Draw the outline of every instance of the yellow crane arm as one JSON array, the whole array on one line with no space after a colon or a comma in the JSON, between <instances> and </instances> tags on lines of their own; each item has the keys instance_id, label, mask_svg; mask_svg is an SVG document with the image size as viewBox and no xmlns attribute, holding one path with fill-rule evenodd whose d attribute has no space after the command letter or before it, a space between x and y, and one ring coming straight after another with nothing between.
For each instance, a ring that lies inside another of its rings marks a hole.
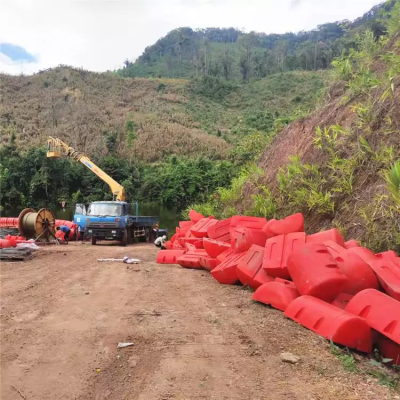
<instances>
[{"instance_id":1,"label":"yellow crane arm","mask_svg":"<svg viewBox=\"0 0 400 400\"><path fill-rule=\"evenodd\" d=\"M102 170L95 164L84 154L77 151L59 139L57 138L49 137L48 142L47 157L55 158L59 158L63 155L67 156L80 162L84 165L94 173L101 179L109 185L114 196L116 196L116 200L125 201L126 199L125 189L117 182Z\"/></svg>"}]
</instances>

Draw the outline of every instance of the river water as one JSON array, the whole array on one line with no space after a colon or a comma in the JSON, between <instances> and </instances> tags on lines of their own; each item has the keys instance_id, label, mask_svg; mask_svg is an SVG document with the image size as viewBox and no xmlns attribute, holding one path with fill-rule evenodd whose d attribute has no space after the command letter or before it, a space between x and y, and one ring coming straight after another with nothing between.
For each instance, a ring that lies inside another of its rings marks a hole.
<instances>
[{"instance_id":1,"label":"river water","mask_svg":"<svg viewBox=\"0 0 400 400\"><path fill-rule=\"evenodd\" d=\"M182 217L181 218L181 214L178 210L174 209L168 208L163 207L155 203L144 203L139 205L139 215L144 216L159 216L160 228L164 228L168 229L169 234L170 238L175 232L175 227L179 225L179 221ZM67 206L65 210L61 208L51 209L55 213L56 219L67 220L73 220L74 212L74 206ZM22 210L14 209L4 209L1 214L2 217L17 217ZM34 210L39 210L41 207L35 207ZM5 232L1 232L3 237Z\"/></svg>"}]
</instances>

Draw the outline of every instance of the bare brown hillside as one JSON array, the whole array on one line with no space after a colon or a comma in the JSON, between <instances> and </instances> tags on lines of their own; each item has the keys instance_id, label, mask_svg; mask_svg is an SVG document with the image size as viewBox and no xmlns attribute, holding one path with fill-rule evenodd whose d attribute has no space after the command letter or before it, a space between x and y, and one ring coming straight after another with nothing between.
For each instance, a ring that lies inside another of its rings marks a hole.
<instances>
[{"instance_id":1,"label":"bare brown hillside","mask_svg":"<svg viewBox=\"0 0 400 400\"><path fill-rule=\"evenodd\" d=\"M95 73L67 67L59 67L31 76L12 76L0 74L0 136L1 144L9 141L13 131L16 136L16 144L21 147L40 146L45 144L48 135L60 137L76 148L89 153L103 153L105 148L105 139L103 133L118 132L118 153L123 156L133 156L144 161L157 161L170 154L183 155L203 155L216 158L224 158L230 146L224 139L209 135L185 112L184 104L189 101L186 91L187 80L167 79L123 78L111 73ZM134 121L136 138L134 149L126 149L125 125L128 120Z\"/></svg>"},{"instance_id":2,"label":"bare brown hillside","mask_svg":"<svg viewBox=\"0 0 400 400\"><path fill-rule=\"evenodd\" d=\"M293 122L278 135L260 157L258 164L265 173L258 187L248 184L245 190L244 208L250 207L253 194L260 193L260 187L268 187L277 204L277 216L300 210L305 214L309 230L314 231L336 226L348 237L358 239L378 250L390 247L400 250L399 219L399 209L393 201L383 176L400 156L400 61L400 36L396 35L384 50L369 63L362 59L362 67L346 82L335 82L330 89L330 100L328 104L312 113L309 117ZM365 83L367 75L371 83L369 88Z\"/></svg>"}]
</instances>

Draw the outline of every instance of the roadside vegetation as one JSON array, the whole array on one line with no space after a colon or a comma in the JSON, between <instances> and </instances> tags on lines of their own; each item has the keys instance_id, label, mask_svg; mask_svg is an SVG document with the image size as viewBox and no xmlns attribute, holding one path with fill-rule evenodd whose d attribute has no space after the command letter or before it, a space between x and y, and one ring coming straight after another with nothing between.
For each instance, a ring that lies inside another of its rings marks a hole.
<instances>
[{"instance_id":1,"label":"roadside vegetation","mask_svg":"<svg viewBox=\"0 0 400 400\"><path fill-rule=\"evenodd\" d=\"M308 152L304 153L305 157L294 154L287 154L289 161L283 160L276 172L274 181L266 182L261 161L275 151L274 142L264 152L260 162L247 165L233 181L231 187L217 189L206 204L192 206L218 217L228 217L236 213L238 208L246 213L271 218L284 216L294 212L303 212L316 228L329 224L338 227L341 231L359 239L375 251L391 249L400 251L399 217L400 209L400 141L399 102L400 50L400 5L398 1L392 10L383 16L387 34L377 38L372 30L367 29L356 36L357 47L333 60L331 73L332 87L340 85L344 89L338 98L326 99L326 105L300 124L307 125L314 124L314 131ZM337 125L336 118L331 118L329 123L320 126L314 123L323 114L340 114L345 123ZM279 135L287 135L289 127Z\"/></svg>"},{"instance_id":2,"label":"roadside vegetation","mask_svg":"<svg viewBox=\"0 0 400 400\"><path fill-rule=\"evenodd\" d=\"M400 382L399 366L393 365L392 368L385 368L391 363L392 359L383 358L377 350L373 355L373 358L370 358L369 362L359 362L364 361L360 356L346 348L340 347L331 342L330 346L331 352L341 363L344 369L345 370L351 373L357 373L363 375L367 378L376 378L379 384L386 386L392 389L398 389Z\"/></svg>"}]
</instances>

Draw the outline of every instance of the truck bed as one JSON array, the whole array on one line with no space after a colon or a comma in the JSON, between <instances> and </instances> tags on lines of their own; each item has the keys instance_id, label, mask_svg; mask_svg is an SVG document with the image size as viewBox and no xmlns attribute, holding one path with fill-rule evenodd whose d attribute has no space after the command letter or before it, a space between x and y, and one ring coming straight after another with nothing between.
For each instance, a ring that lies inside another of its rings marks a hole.
<instances>
[{"instance_id":1,"label":"truck bed","mask_svg":"<svg viewBox=\"0 0 400 400\"><path fill-rule=\"evenodd\" d=\"M152 226L156 224L159 220L159 218L155 216L130 216L129 218L132 223L133 221L133 225L140 226Z\"/></svg>"}]
</instances>

